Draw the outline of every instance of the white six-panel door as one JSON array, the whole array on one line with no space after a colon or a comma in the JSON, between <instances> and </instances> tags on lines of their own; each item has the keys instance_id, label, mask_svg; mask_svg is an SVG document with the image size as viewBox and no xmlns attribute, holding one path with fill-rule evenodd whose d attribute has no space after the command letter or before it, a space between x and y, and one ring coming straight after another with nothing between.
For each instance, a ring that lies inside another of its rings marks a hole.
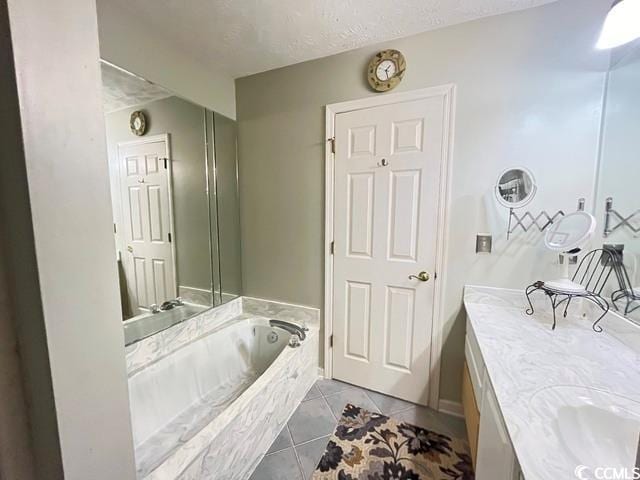
<instances>
[{"instance_id":1,"label":"white six-panel door","mask_svg":"<svg viewBox=\"0 0 640 480\"><path fill-rule=\"evenodd\" d=\"M171 198L169 188L169 169L166 139L155 141L130 142L118 145L125 250L122 254L128 293L132 309L135 314L143 313L152 304L160 305L167 300L176 298L176 278L173 257L172 239Z\"/></svg>"},{"instance_id":2,"label":"white six-panel door","mask_svg":"<svg viewBox=\"0 0 640 480\"><path fill-rule=\"evenodd\" d=\"M439 200L443 146L444 96L433 97L336 114L335 118L334 211L333 338L333 377L348 382L424 405L428 404L428 398ZM408 277L426 271L430 278L426 281Z\"/></svg>"}]
</instances>

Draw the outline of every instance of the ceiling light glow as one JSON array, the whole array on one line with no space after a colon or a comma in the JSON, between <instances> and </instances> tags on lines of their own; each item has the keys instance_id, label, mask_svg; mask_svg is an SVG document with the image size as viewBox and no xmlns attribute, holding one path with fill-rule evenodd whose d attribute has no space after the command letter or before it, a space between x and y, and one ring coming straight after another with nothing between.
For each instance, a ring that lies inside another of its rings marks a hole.
<instances>
[{"instance_id":1,"label":"ceiling light glow","mask_svg":"<svg viewBox=\"0 0 640 480\"><path fill-rule=\"evenodd\" d=\"M596 45L597 49L609 49L617 47L634 40L640 37L640 0L618 0L612 7L606 17L600 37Z\"/></svg>"}]
</instances>

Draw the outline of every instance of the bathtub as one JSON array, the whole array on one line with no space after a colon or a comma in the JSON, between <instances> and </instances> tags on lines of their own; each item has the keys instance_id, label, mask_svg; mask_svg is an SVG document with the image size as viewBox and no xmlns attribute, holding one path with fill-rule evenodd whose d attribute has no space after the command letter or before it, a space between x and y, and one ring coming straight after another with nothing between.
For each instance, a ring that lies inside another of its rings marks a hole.
<instances>
[{"instance_id":1,"label":"bathtub","mask_svg":"<svg viewBox=\"0 0 640 480\"><path fill-rule=\"evenodd\" d=\"M185 342L167 355L159 357L130 373L129 385L132 421L138 478L151 480L198 479L244 480L248 477L317 377L318 327L311 324L306 340L296 349L287 345L291 335L284 330L270 326L266 317L243 313L226 321L199 337Z\"/></svg>"}]
</instances>

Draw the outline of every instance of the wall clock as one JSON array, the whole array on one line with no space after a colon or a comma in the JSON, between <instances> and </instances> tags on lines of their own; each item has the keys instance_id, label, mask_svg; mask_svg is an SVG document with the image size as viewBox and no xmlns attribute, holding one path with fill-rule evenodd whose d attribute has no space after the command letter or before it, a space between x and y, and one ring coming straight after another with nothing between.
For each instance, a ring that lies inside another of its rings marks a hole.
<instances>
[{"instance_id":1,"label":"wall clock","mask_svg":"<svg viewBox=\"0 0 640 480\"><path fill-rule=\"evenodd\" d=\"M406 62L402 53L397 50L384 50L379 52L370 60L367 72L368 81L370 85L375 91L382 92L390 90L398 85L402 79L406 69Z\"/></svg>"},{"instance_id":2,"label":"wall clock","mask_svg":"<svg viewBox=\"0 0 640 480\"><path fill-rule=\"evenodd\" d=\"M131 132L138 136L143 136L146 132L146 118L143 112L139 111L134 111L130 117L130 126Z\"/></svg>"}]
</instances>

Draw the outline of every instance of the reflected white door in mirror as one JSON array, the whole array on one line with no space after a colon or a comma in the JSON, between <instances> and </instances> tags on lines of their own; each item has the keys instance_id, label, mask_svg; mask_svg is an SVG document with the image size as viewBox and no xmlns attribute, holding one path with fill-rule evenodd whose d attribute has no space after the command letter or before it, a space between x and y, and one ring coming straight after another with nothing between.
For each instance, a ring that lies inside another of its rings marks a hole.
<instances>
[{"instance_id":1,"label":"reflected white door in mirror","mask_svg":"<svg viewBox=\"0 0 640 480\"><path fill-rule=\"evenodd\" d=\"M172 242L173 228L171 184L171 166L168 157L169 148L167 135L159 135L134 141L118 143L118 151L124 232L126 247L123 259L128 296L131 310L136 315L149 311L152 305L159 305L178 296L175 269L175 256Z\"/></svg>"}]
</instances>

